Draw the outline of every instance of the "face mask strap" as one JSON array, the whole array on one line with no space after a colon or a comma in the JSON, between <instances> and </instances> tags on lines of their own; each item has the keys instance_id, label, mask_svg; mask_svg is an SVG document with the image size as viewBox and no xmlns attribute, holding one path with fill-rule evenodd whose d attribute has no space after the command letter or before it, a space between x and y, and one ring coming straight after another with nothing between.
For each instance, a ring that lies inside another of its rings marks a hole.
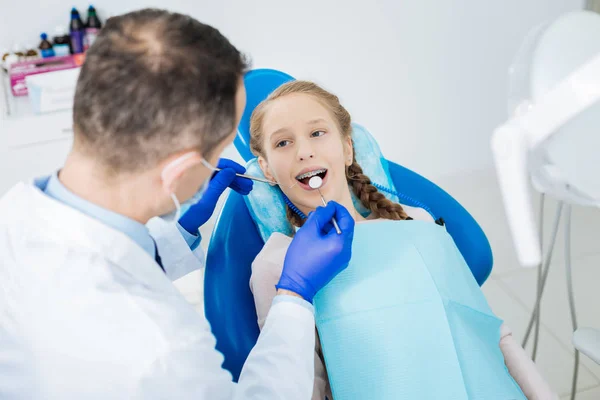
<instances>
[{"instance_id":1,"label":"face mask strap","mask_svg":"<svg viewBox=\"0 0 600 400\"><path fill-rule=\"evenodd\" d=\"M192 159L192 164L196 162L199 158L200 161L204 160L195 152L190 152L183 155L173 161L166 166L164 168L161 174L161 178L163 182L164 187L167 192L171 192L170 187L165 186L167 181L173 181L175 177L181 173L181 169Z\"/></svg>"},{"instance_id":2,"label":"face mask strap","mask_svg":"<svg viewBox=\"0 0 600 400\"><path fill-rule=\"evenodd\" d=\"M203 158L201 158L200 161L205 167L214 172L214 171L218 171L218 169L210 164L210 163Z\"/></svg>"},{"instance_id":3,"label":"face mask strap","mask_svg":"<svg viewBox=\"0 0 600 400\"><path fill-rule=\"evenodd\" d=\"M172 200L175 205L176 209L175 216L174 220L178 222L181 215L181 206L179 201L174 193L171 193L170 195Z\"/></svg>"}]
</instances>

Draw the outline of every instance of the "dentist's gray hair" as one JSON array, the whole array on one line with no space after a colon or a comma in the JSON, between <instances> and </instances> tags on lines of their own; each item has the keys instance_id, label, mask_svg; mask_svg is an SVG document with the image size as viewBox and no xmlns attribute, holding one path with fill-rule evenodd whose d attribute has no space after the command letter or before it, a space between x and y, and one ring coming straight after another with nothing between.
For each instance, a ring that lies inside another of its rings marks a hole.
<instances>
[{"instance_id":1,"label":"dentist's gray hair","mask_svg":"<svg viewBox=\"0 0 600 400\"><path fill-rule=\"evenodd\" d=\"M241 78L248 67L242 54L216 29L186 15L155 9L144 9L108 19L95 42L88 51L77 82L73 114L75 148L96 160L113 174L141 171L154 166L167 157L181 150L196 149L207 157L234 131L236 122L236 96Z\"/></svg>"}]
</instances>

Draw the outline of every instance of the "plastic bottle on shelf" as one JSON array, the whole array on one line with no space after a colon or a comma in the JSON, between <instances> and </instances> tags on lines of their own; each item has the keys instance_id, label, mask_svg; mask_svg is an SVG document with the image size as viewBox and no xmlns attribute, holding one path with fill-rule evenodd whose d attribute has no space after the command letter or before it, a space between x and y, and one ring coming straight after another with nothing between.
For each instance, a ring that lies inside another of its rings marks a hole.
<instances>
[{"instance_id":1,"label":"plastic bottle on shelf","mask_svg":"<svg viewBox=\"0 0 600 400\"><path fill-rule=\"evenodd\" d=\"M25 54L21 45L19 44L14 44L12 54L16 56L19 61L21 61L25 56Z\"/></svg>"},{"instance_id":2,"label":"plastic bottle on shelf","mask_svg":"<svg viewBox=\"0 0 600 400\"><path fill-rule=\"evenodd\" d=\"M86 24L85 33L84 46L84 50L87 50L93 44L97 37L102 26L101 22L93 5L90 5L88 9L88 16Z\"/></svg>"},{"instance_id":3,"label":"plastic bottle on shelf","mask_svg":"<svg viewBox=\"0 0 600 400\"><path fill-rule=\"evenodd\" d=\"M53 46L54 52L56 56L68 56L71 52L71 40L66 28L63 26L57 26L55 29L55 33L53 39Z\"/></svg>"},{"instance_id":4,"label":"plastic bottle on shelf","mask_svg":"<svg viewBox=\"0 0 600 400\"><path fill-rule=\"evenodd\" d=\"M9 49L0 49L0 68L4 68L5 69L7 68L5 60L9 57L10 53L8 50Z\"/></svg>"},{"instance_id":5,"label":"plastic bottle on shelf","mask_svg":"<svg viewBox=\"0 0 600 400\"><path fill-rule=\"evenodd\" d=\"M20 57L16 54L14 52L10 52L4 60L4 65L6 69L10 69L11 65L20 61Z\"/></svg>"},{"instance_id":6,"label":"plastic bottle on shelf","mask_svg":"<svg viewBox=\"0 0 600 400\"><path fill-rule=\"evenodd\" d=\"M30 60L39 58L40 56L39 52L38 51L35 47L28 44L26 47L27 50L26 51L25 55L26 59Z\"/></svg>"},{"instance_id":7,"label":"plastic bottle on shelf","mask_svg":"<svg viewBox=\"0 0 600 400\"><path fill-rule=\"evenodd\" d=\"M71 48L72 54L76 54L83 53L84 49L84 45L85 27L82 21L78 11L74 6L71 11L71 17L69 29L70 33L71 41Z\"/></svg>"},{"instance_id":8,"label":"plastic bottle on shelf","mask_svg":"<svg viewBox=\"0 0 600 400\"><path fill-rule=\"evenodd\" d=\"M42 57L45 58L54 57L55 55L52 44L48 39L48 37L46 33L42 33L40 36L42 40L41 41L40 45L38 47L40 51Z\"/></svg>"}]
</instances>

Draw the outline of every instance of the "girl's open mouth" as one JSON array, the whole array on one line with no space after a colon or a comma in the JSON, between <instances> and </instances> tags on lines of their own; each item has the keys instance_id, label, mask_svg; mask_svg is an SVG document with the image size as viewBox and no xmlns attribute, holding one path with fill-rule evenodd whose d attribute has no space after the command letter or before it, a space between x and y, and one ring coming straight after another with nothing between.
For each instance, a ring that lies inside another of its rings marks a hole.
<instances>
[{"instance_id":1,"label":"girl's open mouth","mask_svg":"<svg viewBox=\"0 0 600 400\"><path fill-rule=\"evenodd\" d=\"M309 180L315 176L319 176L323 181L322 187L325 184L327 176L327 169L317 169L312 171L306 172L295 177L298 182L299 186L306 190L314 190L309 185Z\"/></svg>"}]
</instances>

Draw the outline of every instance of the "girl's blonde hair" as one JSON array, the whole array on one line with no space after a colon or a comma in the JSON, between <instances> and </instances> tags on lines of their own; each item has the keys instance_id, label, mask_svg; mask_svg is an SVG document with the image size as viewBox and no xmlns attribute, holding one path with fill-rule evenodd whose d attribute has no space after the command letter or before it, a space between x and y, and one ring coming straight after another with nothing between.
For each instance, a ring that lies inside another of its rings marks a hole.
<instances>
[{"instance_id":1,"label":"girl's blonde hair","mask_svg":"<svg viewBox=\"0 0 600 400\"><path fill-rule=\"evenodd\" d=\"M267 99L260 103L255 109L251 117L250 128L251 137L250 146L254 155L266 158L263 146L264 140L262 131L264 117L269 106L273 101L290 94L300 93L312 96L330 111L338 125L343 139L351 138L352 130L350 113L341 105L338 97L315 84L307 81L291 81L281 86L269 95ZM354 155L352 165L346 167L346 178L354 193L364 206L371 211L376 218L382 218L392 220L404 220L409 218L400 204L392 202L388 199L373 186L369 177L364 174ZM294 226L301 227L305 221L287 206L287 219ZM352 143L354 153L354 143Z\"/></svg>"}]
</instances>

